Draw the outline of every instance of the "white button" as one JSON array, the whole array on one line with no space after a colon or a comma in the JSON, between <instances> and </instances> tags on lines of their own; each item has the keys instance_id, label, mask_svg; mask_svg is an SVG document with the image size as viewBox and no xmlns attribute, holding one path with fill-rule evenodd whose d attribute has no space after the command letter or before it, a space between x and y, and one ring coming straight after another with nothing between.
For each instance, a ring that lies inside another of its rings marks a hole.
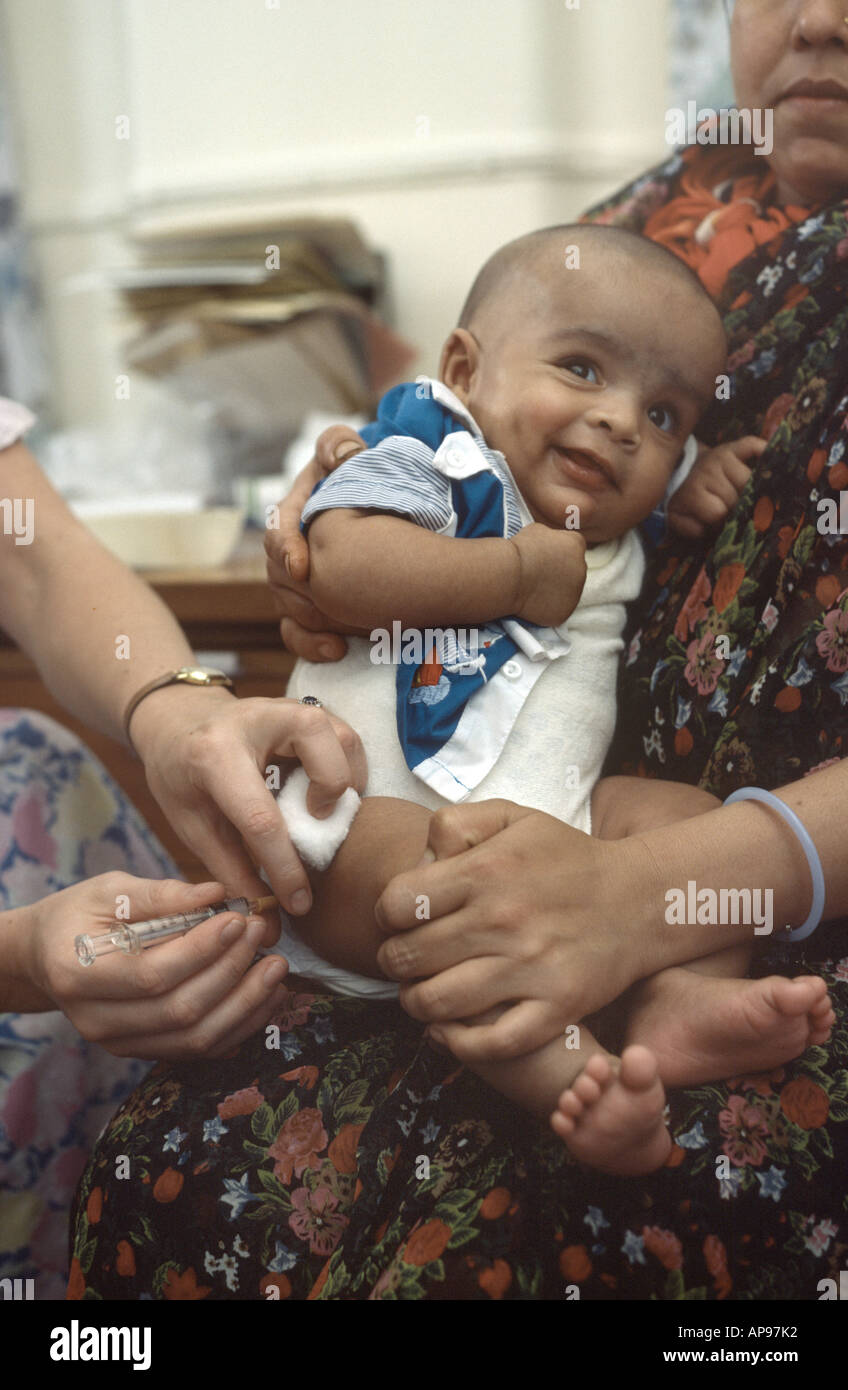
<instances>
[{"instance_id":1,"label":"white button","mask_svg":"<svg viewBox=\"0 0 848 1390\"><path fill-rule=\"evenodd\" d=\"M503 672L506 677L511 680L516 680L521 678L522 674L522 668L519 662L515 660L508 660L502 667Z\"/></svg>"}]
</instances>

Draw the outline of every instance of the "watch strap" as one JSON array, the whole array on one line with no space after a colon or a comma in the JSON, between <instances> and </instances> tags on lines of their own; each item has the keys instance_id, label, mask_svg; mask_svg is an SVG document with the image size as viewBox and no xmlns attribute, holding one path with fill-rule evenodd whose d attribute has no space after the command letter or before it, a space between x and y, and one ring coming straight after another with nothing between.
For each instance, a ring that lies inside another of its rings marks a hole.
<instances>
[{"instance_id":1,"label":"watch strap","mask_svg":"<svg viewBox=\"0 0 848 1390\"><path fill-rule=\"evenodd\" d=\"M218 686L233 689L233 680L223 672L216 669L197 666L190 666L167 672L149 682L134 694L125 709L123 723L128 742L133 747L129 729L131 719L140 703L150 694L159 689L172 685L186 684L199 688Z\"/></svg>"}]
</instances>

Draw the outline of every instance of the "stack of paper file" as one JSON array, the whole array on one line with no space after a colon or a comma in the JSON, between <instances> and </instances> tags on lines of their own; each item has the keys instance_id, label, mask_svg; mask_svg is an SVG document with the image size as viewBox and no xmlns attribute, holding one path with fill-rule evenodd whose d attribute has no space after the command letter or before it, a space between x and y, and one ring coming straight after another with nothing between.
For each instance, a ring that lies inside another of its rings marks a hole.
<instances>
[{"instance_id":1,"label":"stack of paper file","mask_svg":"<svg viewBox=\"0 0 848 1390\"><path fill-rule=\"evenodd\" d=\"M381 256L368 247L352 223L342 219L302 218L260 225L221 224L136 228L140 263L109 276L128 310L130 333L124 349L127 367L153 376L191 404L205 404L212 413L220 468L235 480L277 471L284 451L311 410L335 415L370 414L378 395L404 376L416 353L381 318L386 302L384 265Z\"/></svg>"}]
</instances>

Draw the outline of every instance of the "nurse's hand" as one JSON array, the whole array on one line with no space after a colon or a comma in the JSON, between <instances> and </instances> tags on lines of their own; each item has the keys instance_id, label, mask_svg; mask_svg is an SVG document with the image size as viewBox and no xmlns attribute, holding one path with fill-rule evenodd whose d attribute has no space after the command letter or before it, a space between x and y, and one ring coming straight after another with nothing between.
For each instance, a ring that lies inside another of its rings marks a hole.
<instances>
[{"instance_id":1,"label":"nurse's hand","mask_svg":"<svg viewBox=\"0 0 848 1390\"><path fill-rule=\"evenodd\" d=\"M263 921L226 913L210 919L185 934L135 955L116 951L82 967L75 954L74 937L114 928L116 912L128 906L126 920L137 921L172 913L194 911L226 897L222 883L195 885L169 880L144 880L116 871L92 879L0 916L0 993L5 1007L29 1011L63 1010L81 1035L116 1055L155 1059L222 1057L269 1021L284 999L287 964L280 956L252 963L265 930Z\"/></svg>"},{"instance_id":2,"label":"nurse's hand","mask_svg":"<svg viewBox=\"0 0 848 1390\"><path fill-rule=\"evenodd\" d=\"M180 838L227 889L227 896L258 897L268 892L254 865L262 867L276 897L291 915L302 915L311 908L312 896L308 877L292 844L274 796L267 783L268 770L281 761L300 762L310 778L307 806L318 818L328 815L348 786L363 791L367 778L365 753L356 731L324 709L283 698L235 698L222 688L170 687L155 691L141 702L131 721L130 734L141 759L152 791ZM275 912L264 943L271 946L278 937L279 922Z\"/></svg>"}]
</instances>

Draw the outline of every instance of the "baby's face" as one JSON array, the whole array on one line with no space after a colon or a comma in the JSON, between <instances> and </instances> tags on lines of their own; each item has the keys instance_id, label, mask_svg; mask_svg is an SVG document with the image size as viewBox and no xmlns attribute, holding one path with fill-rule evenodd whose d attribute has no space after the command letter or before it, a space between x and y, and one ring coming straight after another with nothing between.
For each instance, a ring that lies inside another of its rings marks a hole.
<instances>
[{"instance_id":1,"label":"baby's face","mask_svg":"<svg viewBox=\"0 0 848 1390\"><path fill-rule=\"evenodd\" d=\"M726 348L719 320L694 287L645 263L594 253L589 264L569 271L560 263L516 278L471 327L481 351L463 391L448 375L446 381L465 400L490 446L503 453L534 519L561 528L578 507L580 528L590 544L620 536L646 517L663 497L684 445L715 390L715 378L723 369Z\"/></svg>"}]
</instances>

